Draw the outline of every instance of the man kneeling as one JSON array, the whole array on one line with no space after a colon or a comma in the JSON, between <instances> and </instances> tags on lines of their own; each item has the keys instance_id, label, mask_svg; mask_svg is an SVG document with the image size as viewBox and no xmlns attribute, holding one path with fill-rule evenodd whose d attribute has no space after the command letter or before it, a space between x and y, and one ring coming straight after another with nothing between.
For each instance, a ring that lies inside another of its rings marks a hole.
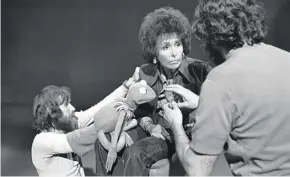
<instances>
[{"instance_id":1,"label":"man kneeling","mask_svg":"<svg viewBox=\"0 0 290 177\"><path fill-rule=\"evenodd\" d=\"M71 104L71 94L69 88L50 85L52 86L47 86L35 97L33 107L33 118L34 116L33 127L37 133L32 144L32 161L40 177L41 176L85 176L81 163L80 158L74 154L68 139L71 137L77 137L78 132L77 129L83 128L87 127L93 123L95 113L99 111L103 106L113 101L113 100L123 98L127 92L127 88L134 82L130 79L97 104L87 110L79 112L75 112L75 108Z\"/></svg>"}]
</instances>

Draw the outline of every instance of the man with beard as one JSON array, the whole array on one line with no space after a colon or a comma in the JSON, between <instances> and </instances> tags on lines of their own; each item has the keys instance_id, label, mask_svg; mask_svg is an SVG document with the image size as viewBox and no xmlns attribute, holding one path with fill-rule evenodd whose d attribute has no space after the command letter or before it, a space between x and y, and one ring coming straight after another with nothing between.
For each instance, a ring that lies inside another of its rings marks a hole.
<instances>
[{"instance_id":1,"label":"man with beard","mask_svg":"<svg viewBox=\"0 0 290 177\"><path fill-rule=\"evenodd\" d=\"M189 176L206 176L210 174L217 157L224 150L233 175L242 176L290 176L290 138L289 134L290 120L290 82L286 79L290 74L290 53L268 44L263 43L267 31L264 7L255 0L200 0L195 12L196 19L193 25L193 31L195 35L205 46L214 58L215 62L221 63L210 72L203 84L199 98L190 91L178 85L171 85L164 89L180 94L183 98L184 103L173 103L172 109L167 105L163 107L166 120L170 123L174 136L178 158ZM180 105L193 109L197 107L195 114L195 124L192 130L192 141L187 138L182 126L182 115L179 109Z\"/></svg>"},{"instance_id":2,"label":"man with beard","mask_svg":"<svg viewBox=\"0 0 290 177\"><path fill-rule=\"evenodd\" d=\"M33 107L33 117L34 115L33 127L37 133L33 141L32 148L32 161L40 177L41 176L85 176L81 163L80 158L74 154L68 140L71 139L79 137L77 129L84 128L91 128L87 126L93 126L94 115L100 108L116 99L124 97L127 93L129 87L138 80L139 72L139 68L136 68L134 75L131 78L100 102L87 110L79 112L75 112L75 108L71 104L71 94L68 87L62 87L51 85L46 87L35 97Z\"/></svg>"}]
</instances>

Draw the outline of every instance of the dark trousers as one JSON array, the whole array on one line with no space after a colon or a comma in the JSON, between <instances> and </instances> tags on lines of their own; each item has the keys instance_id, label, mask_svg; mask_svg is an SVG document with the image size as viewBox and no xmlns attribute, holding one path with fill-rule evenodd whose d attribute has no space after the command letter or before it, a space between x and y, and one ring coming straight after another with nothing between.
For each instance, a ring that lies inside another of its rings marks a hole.
<instances>
[{"instance_id":1,"label":"dark trousers","mask_svg":"<svg viewBox=\"0 0 290 177\"><path fill-rule=\"evenodd\" d=\"M172 156L175 150L174 142L170 142L160 139L153 137L148 137L140 127L126 132L133 138L134 144L120 152L119 151L117 160L111 172L107 175L105 167L107 156L107 152L97 140L95 145L96 157L96 171L98 176L112 175L115 176L148 176L151 165L162 159L164 159ZM107 134L108 139L111 138Z\"/></svg>"}]
</instances>

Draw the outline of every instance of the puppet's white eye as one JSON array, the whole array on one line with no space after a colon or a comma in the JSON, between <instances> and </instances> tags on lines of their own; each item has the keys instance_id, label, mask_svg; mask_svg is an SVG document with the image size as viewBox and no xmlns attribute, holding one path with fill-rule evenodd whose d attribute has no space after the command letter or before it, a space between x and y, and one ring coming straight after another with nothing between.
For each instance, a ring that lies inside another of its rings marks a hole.
<instances>
[{"instance_id":1,"label":"puppet's white eye","mask_svg":"<svg viewBox=\"0 0 290 177\"><path fill-rule=\"evenodd\" d=\"M143 95L147 93L147 89L145 87L141 87L139 90L139 93Z\"/></svg>"}]
</instances>

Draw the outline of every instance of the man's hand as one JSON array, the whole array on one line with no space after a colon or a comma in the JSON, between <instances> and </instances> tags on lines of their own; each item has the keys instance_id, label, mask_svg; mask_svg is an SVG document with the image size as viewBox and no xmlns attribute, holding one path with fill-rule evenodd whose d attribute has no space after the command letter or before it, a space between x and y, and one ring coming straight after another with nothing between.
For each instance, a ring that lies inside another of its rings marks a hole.
<instances>
[{"instance_id":1,"label":"man's hand","mask_svg":"<svg viewBox=\"0 0 290 177\"><path fill-rule=\"evenodd\" d=\"M106 168L107 172L111 171L112 167L116 160L117 156L117 150L116 148L112 148L112 146L109 150L106 163Z\"/></svg>"},{"instance_id":2,"label":"man's hand","mask_svg":"<svg viewBox=\"0 0 290 177\"><path fill-rule=\"evenodd\" d=\"M171 84L173 85L169 85L164 88L165 91L170 91L180 95L183 99L183 102L177 103L177 105L180 109L181 108L195 109L198 105L199 96L195 94L189 90L185 88L180 85L176 84Z\"/></svg>"},{"instance_id":3,"label":"man's hand","mask_svg":"<svg viewBox=\"0 0 290 177\"><path fill-rule=\"evenodd\" d=\"M135 71L132 77L128 79L128 82L127 80L126 85L128 88L132 85L139 81L140 76L139 73L140 69L141 68L137 67L136 66Z\"/></svg>"},{"instance_id":4,"label":"man's hand","mask_svg":"<svg viewBox=\"0 0 290 177\"><path fill-rule=\"evenodd\" d=\"M162 108L163 108L164 112L164 119L168 121L171 127L175 126L182 125L183 119L182 113L181 112L176 102L172 102L170 107L170 103L165 104ZM171 107L172 105L172 109Z\"/></svg>"}]
</instances>

